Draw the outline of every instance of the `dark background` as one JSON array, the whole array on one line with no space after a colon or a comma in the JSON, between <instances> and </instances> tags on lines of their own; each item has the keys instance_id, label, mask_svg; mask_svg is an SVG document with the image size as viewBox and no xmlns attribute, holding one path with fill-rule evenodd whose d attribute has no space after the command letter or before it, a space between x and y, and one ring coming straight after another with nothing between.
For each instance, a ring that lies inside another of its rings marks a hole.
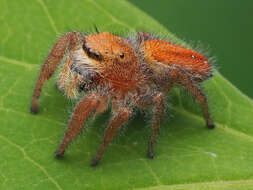
<instances>
[{"instance_id":1,"label":"dark background","mask_svg":"<svg viewBox=\"0 0 253 190\"><path fill-rule=\"evenodd\" d=\"M252 59L253 55L253 0L244 0L240 1L230 0L213 0L209 1L197 0L134 0L128 0L132 3L147 13L174 33L180 38L191 43L191 41L196 42L200 41L202 45L210 50L211 56L215 56L217 60L215 64L220 72L237 87L246 94L252 98L253 98L253 90L252 86L253 78L253 63Z\"/></svg>"}]
</instances>

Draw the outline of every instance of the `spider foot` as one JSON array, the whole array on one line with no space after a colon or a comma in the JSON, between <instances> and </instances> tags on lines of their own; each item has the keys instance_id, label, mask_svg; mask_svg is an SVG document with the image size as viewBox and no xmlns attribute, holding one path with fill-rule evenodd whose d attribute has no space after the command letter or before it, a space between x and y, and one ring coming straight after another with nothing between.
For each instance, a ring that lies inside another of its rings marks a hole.
<instances>
[{"instance_id":1,"label":"spider foot","mask_svg":"<svg viewBox=\"0 0 253 190\"><path fill-rule=\"evenodd\" d=\"M30 108L30 112L31 114L35 114L38 113L38 106L37 105L35 106L32 105Z\"/></svg>"},{"instance_id":2,"label":"spider foot","mask_svg":"<svg viewBox=\"0 0 253 190\"><path fill-rule=\"evenodd\" d=\"M207 127L210 129L214 129L215 127L216 126L212 123L213 124L207 124Z\"/></svg>"},{"instance_id":3,"label":"spider foot","mask_svg":"<svg viewBox=\"0 0 253 190\"><path fill-rule=\"evenodd\" d=\"M147 156L149 157L147 158L153 159L154 158L154 154L152 152L148 152Z\"/></svg>"},{"instance_id":4,"label":"spider foot","mask_svg":"<svg viewBox=\"0 0 253 190\"><path fill-rule=\"evenodd\" d=\"M94 167L95 165L96 167L99 162L99 160L93 159L91 163L92 164L90 165Z\"/></svg>"},{"instance_id":5,"label":"spider foot","mask_svg":"<svg viewBox=\"0 0 253 190\"><path fill-rule=\"evenodd\" d=\"M63 157L65 151L64 151L60 153L59 152L55 152L55 158L57 158L58 159Z\"/></svg>"}]
</instances>

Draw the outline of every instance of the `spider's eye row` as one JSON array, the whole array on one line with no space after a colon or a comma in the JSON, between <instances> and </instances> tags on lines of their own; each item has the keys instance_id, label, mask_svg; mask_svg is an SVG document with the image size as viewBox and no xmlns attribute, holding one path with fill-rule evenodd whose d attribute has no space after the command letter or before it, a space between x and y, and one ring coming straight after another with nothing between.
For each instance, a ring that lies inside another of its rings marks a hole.
<instances>
[{"instance_id":1,"label":"spider's eye row","mask_svg":"<svg viewBox=\"0 0 253 190\"><path fill-rule=\"evenodd\" d=\"M124 56L124 53L121 53L120 55L120 59L121 57L123 60Z\"/></svg>"},{"instance_id":2,"label":"spider's eye row","mask_svg":"<svg viewBox=\"0 0 253 190\"><path fill-rule=\"evenodd\" d=\"M87 47L85 42L83 45L83 49L86 53L88 56L89 57L96 60L101 61L102 60L102 56L101 55L97 53L92 51L92 49Z\"/></svg>"}]
</instances>

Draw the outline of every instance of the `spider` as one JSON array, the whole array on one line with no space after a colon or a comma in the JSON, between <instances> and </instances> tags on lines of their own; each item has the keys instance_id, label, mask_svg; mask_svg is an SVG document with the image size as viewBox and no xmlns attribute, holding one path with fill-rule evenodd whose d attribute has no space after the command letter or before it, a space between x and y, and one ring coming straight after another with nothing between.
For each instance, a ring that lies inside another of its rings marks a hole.
<instances>
[{"instance_id":1,"label":"spider","mask_svg":"<svg viewBox=\"0 0 253 190\"><path fill-rule=\"evenodd\" d=\"M112 108L112 117L105 131L104 138L101 145L91 163L92 166L97 165L107 146L113 139L119 129L131 116L134 106L144 110L149 107L153 107L154 116L152 120L152 133L148 145L148 158L154 158L154 145L160 129L160 121L163 115L165 107L165 94L171 89L174 84L182 85L188 89L198 101L202 104L206 121L209 128L213 128L214 126L208 111L208 107L205 95L201 90L199 83L211 76L211 67L207 60L200 54L192 50L161 40L154 36L146 32L139 32L134 38L122 37L106 32L84 35L78 32L69 32L58 39L51 50L42 67L34 91L30 111L34 114L38 112L38 101L43 85L52 75L60 64L63 58L63 67L60 72L57 84L58 89L64 92L67 97L74 98L82 91L87 92L76 105L69 121L64 137L55 154L57 158L63 156L65 150L74 138L79 135L88 117L105 111L111 102Z\"/></svg>"}]
</instances>

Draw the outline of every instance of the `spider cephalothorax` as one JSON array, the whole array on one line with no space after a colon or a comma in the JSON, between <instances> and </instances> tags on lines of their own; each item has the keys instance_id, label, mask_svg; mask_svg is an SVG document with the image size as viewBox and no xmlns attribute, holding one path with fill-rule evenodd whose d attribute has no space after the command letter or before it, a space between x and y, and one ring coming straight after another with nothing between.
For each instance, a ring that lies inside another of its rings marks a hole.
<instances>
[{"instance_id":1,"label":"spider cephalothorax","mask_svg":"<svg viewBox=\"0 0 253 190\"><path fill-rule=\"evenodd\" d=\"M136 54L136 53L125 39L118 36L113 35L107 32L95 34L85 37L85 41L83 45L83 50L90 59L94 59L88 64L83 62L76 63L76 67L79 72L83 73L87 72L87 67L93 67L93 70L96 70L99 76L100 80L100 84L117 93L114 95L123 94L130 91L134 89L143 82L144 76L141 72L141 66Z\"/></svg>"},{"instance_id":2,"label":"spider cephalothorax","mask_svg":"<svg viewBox=\"0 0 253 190\"><path fill-rule=\"evenodd\" d=\"M96 155L92 161L92 165L96 165L100 159L106 147L113 139L120 126L124 124L130 117L134 106L144 109L148 107L154 107L154 115L152 125L152 133L148 148L148 156L153 159L153 149L160 127L160 120L164 112L164 94L169 91L174 84L184 85L202 105L207 124L210 128L214 126L209 115L206 99L199 86L198 83L209 77L211 73L210 65L205 58L196 52L158 39L158 38L145 32L139 32L136 38L125 38L106 32L88 35L85 36L78 32L68 32L56 42L44 63L34 91L31 108L32 113L38 112L38 100L44 83L50 78L61 62L61 61L66 54L59 76L57 83L58 88L64 92L67 97L74 98L80 91L84 90L88 93L79 101L75 107L63 140L56 152L57 157L62 156L69 143L81 132L85 122L90 115L100 113L107 109L109 102L112 102L112 108L113 116L105 132L104 140Z\"/></svg>"}]
</instances>

